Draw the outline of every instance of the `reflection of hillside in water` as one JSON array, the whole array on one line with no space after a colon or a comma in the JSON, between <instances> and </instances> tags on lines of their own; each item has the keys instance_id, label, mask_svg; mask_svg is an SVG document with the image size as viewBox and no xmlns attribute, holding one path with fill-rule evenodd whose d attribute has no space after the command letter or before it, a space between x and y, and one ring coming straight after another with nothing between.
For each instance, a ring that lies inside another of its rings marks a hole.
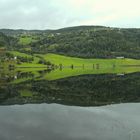
<instances>
[{"instance_id":1,"label":"reflection of hillside in water","mask_svg":"<svg viewBox=\"0 0 140 140\"><path fill-rule=\"evenodd\" d=\"M20 73L16 78L18 79L11 80L9 85L0 88L0 103L3 104L14 104L37 103L57 103L70 105L85 106L96 106L110 104L118 103L135 102L139 102L140 100L140 93L139 95L140 87L140 73L127 74L123 76L122 75L118 76L115 74L103 74L99 75L97 74L91 75L77 76L69 78L64 78L56 80L49 81L44 79L44 76L51 74L53 72L45 71L39 71L37 75L30 73Z\"/></svg>"},{"instance_id":2,"label":"reflection of hillside in water","mask_svg":"<svg viewBox=\"0 0 140 140\"><path fill-rule=\"evenodd\" d=\"M1 69L0 72L0 80L5 80L6 82L15 83L21 83L30 80L55 80L65 78L82 75L86 75L91 74L95 75L104 74L115 74L119 76L123 76L123 75L131 73L140 72L140 67L134 66L136 67L126 66L123 66L119 67L106 68L94 67L77 67L65 68L61 68L61 67L56 69L50 70L52 69L39 69L33 68L35 69L22 68L24 69L6 70L6 71Z\"/></svg>"}]
</instances>

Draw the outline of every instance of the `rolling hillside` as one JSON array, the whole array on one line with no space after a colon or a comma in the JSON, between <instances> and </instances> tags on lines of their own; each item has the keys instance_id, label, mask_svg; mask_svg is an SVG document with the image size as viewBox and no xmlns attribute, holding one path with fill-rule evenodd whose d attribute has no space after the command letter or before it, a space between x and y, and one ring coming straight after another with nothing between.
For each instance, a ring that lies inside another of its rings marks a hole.
<instances>
[{"instance_id":1,"label":"rolling hillside","mask_svg":"<svg viewBox=\"0 0 140 140\"><path fill-rule=\"evenodd\" d=\"M68 56L80 57L87 58L115 58L119 56L121 56L129 58L134 58L139 59L140 57L140 29L133 29L115 28L99 26L80 26L76 27L72 27L55 30L5 30L0 30L2 32L13 37L10 40L10 43L13 38L18 41L9 44L12 46L12 50L23 51L21 52L32 53L39 53L44 54L49 53L62 54Z\"/></svg>"},{"instance_id":2,"label":"rolling hillside","mask_svg":"<svg viewBox=\"0 0 140 140\"><path fill-rule=\"evenodd\" d=\"M17 57L17 60L13 60L16 61L16 66L19 67L44 67L48 65L49 64L52 64L58 67L69 67L73 68L80 67L86 68L89 67L94 68L92 67L101 68L114 68L122 66L140 66L140 60L126 58L118 59L86 59L74 57L70 57L62 55L54 54L50 53L46 54L36 54L32 55L24 53L23 53L16 51L9 51L9 54L11 58ZM40 63L40 61L46 62L50 62L48 64L43 63Z\"/></svg>"}]
</instances>

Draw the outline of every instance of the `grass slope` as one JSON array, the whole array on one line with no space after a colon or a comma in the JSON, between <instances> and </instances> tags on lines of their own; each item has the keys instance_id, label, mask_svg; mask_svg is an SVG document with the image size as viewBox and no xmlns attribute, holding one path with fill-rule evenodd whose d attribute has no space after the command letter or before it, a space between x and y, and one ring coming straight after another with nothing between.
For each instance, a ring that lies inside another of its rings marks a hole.
<instances>
[{"instance_id":1,"label":"grass slope","mask_svg":"<svg viewBox=\"0 0 140 140\"><path fill-rule=\"evenodd\" d=\"M18 43L22 45L27 45L33 42L36 42L35 38L34 40L33 37L29 36L24 36L26 37L21 37L19 38L19 42Z\"/></svg>"},{"instance_id":2,"label":"grass slope","mask_svg":"<svg viewBox=\"0 0 140 140\"><path fill-rule=\"evenodd\" d=\"M56 65L62 64L64 67L68 67L72 65L76 66L76 67L80 66L80 67L84 65L86 67L93 67L93 64L99 64L100 67L104 68L108 67L106 68L112 67L112 65L120 66L123 65L140 65L140 60L132 59L124 58L126 59L85 59L72 57L68 57L66 56L60 55L49 53L50 54L42 55L38 55L40 56L46 60L46 61L50 61L52 63Z\"/></svg>"},{"instance_id":3,"label":"grass slope","mask_svg":"<svg viewBox=\"0 0 140 140\"><path fill-rule=\"evenodd\" d=\"M15 65L18 67L44 67L46 66L42 64L38 64L38 63L40 59L39 57L41 57L47 61L49 61L53 64L57 65L58 67L61 63L63 67L71 67L73 64L74 68L76 67L82 67L87 68L87 67L91 68L96 67L98 66L99 68L106 69L114 67L119 67L124 65L129 66L127 65L134 66L140 66L140 60L124 58L125 59L85 59L81 58L69 57L61 55L54 54L50 53L46 54L41 54L31 55L15 51L13 51L9 52L15 56L17 56L31 58L33 57L34 58L32 62L33 63L23 63L19 65Z\"/></svg>"},{"instance_id":4,"label":"grass slope","mask_svg":"<svg viewBox=\"0 0 140 140\"><path fill-rule=\"evenodd\" d=\"M34 60L33 59L32 63L25 63L19 64L21 65L16 64L16 67L34 67L32 68L37 67L46 67L42 64L38 64L38 63L40 59L41 58L39 58L35 56L30 55L25 53L23 53L16 51L11 51L10 53L17 57L18 56L23 57L32 58L33 56Z\"/></svg>"}]
</instances>

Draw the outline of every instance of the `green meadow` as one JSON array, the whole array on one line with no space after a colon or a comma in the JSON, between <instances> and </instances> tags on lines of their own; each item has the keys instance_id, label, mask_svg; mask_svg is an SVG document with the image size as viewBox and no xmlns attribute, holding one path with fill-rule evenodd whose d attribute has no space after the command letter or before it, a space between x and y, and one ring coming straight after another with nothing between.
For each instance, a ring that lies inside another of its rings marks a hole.
<instances>
[{"instance_id":1,"label":"green meadow","mask_svg":"<svg viewBox=\"0 0 140 140\"><path fill-rule=\"evenodd\" d=\"M61 66L68 67L72 65L76 67L93 67L93 63L96 67L96 64L99 64L99 67L102 68L112 68L112 65L120 66L125 65L140 65L140 60L132 59L125 58L123 59L87 59L79 58L71 57L60 55L49 53L50 54L42 55L37 55L35 56L40 56L46 60L46 61L50 61L52 63L56 65L58 65L62 64L63 65Z\"/></svg>"},{"instance_id":2,"label":"green meadow","mask_svg":"<svg viewBox=\"0 0 140 140\"><path fill-rule=\"evenodd\" d=\"M50 53L46 54L36 54L32 55L15 51L13 51L9 52L15 56L25 57L29 58L33 57L33 61L29 63L26 62L26 63L17 64L16 62L5 62L8 64L6 65L13 64L15 65L15 70L13 71L9 71L5 69L5 73L9 74L14 75L19 71L23 73L31 72L34 76L34 79L37 80L54 80L69 77L81 75L94 74L116 74L120 75L125 74L137 72L140 72L140 60L126 58L122 59L87 59L71 57L60 55ZM40 74L38 71L42 71L47 70L47 66L42 64L40 64L37 62L41 59L45 59L44 60L48 61L57 66L55 69L48 73L47 72L41 75ZM27 77L29 78L24 77L26 78L16 79L12 82L15 83L20 83L32 79L32 77ZM62 67L59 66L62 65ZM73 64L73 68L72 66Z\"/></svg>"},{"instance_id":3,"label":"green meadow","mask_svg":"<svg viewBox=\"0 0 140 140\"><path fill-rule=\"evenodd\" d=\"M93 59L87 59L71 57L60 55L50 53L46 54L40 54L30 55L28 54L15 51L13 51L9 52L15 56L17 56L29 58L33 58L33 61L30 63L25 63L19 64L21 65L16 64L16 67L45 67L45 65L41 64L38 63L41 58L52 63L53 64L57 66L62 65L62 67L71 67L73 64L73 67L85 67L83 68L92 67L97 67L105 69L114 67L127 66L140 66L140 60L126 58L122 59Z\"/></svg>"},{"instance_id":4,"label":"green meadow","mask_svg":"<svg viewBox=\"0 0 140 140\"><path fill-rule=\"evenodd\" d=\"M39 58L35 56L24 53L23 53L16 51L10 51L10 53L17 57L18 56L25 58L33 58L33 61L31 63L27 63L15 64L17 68L18 67L26 67L30 68L39 67L46 67L42 64L37 63L39 62L40 58Z\"/></svg>"},{"instance_id":5,"label":"green meadow","mask_svg":"<svg viewBox=\"0 0 140 140\"><path fill-rule=\"evenodd\" d=\"M31 43L36 41L35 38L34 40L32 36L23 36L25 37L21 36L19 39L19 42L18 43L22 45L27 45Z\"/></svg>"}]
</instances>

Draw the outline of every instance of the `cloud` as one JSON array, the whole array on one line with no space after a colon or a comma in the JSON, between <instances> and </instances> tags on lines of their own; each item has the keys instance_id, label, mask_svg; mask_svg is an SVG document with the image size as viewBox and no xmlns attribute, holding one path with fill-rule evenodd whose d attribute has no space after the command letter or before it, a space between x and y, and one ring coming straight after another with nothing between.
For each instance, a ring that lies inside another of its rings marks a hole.
<instances>
[{"instance_id":1,"label":"cloud","mask_svg":"<svg viewBox=\"0 0 140 140\"><path fill-rule=\"evenodd\" d=\"M86 24L87 25L104 25L108 26L131 27L140 27L140 10L139 6L140 4L139 0L84 0L1 0L0 3L0 15L1 19L0 24L0 28L14 28L37 29L46 29L53 28L53 29L70 26L82 25Z\"/></svg>"}]
</instances>

